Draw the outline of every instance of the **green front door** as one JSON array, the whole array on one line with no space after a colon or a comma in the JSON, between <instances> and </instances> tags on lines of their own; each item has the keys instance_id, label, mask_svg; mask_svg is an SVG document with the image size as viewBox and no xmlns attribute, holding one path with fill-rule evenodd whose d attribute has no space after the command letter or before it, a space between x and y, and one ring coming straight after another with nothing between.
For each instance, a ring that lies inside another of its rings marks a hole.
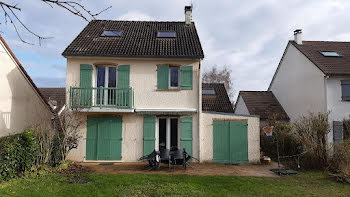
<instances>
[{"instance_id":1,"label":"green front door","mask_svg":"<svg viewBox=\"0 0 350 197\"><path fill-rule=\"evenodd\" d=\"M247 121L213 121L213 161L219 163L248 163L248 149L247 126Z\"/></svg>"},{"instance_id":2,"label":"green front door","mask_svg":"<svg viewBox=\"0 0 350 197\"><path fill-rule=\"evenodd\" d=\"M92 116L92 117L89 116L87 120L87 129L86 152L86 160L120 160L121 158L122 129L122 118L120 117L103 116L99 117Z\"/></svg>"}]
</instances>

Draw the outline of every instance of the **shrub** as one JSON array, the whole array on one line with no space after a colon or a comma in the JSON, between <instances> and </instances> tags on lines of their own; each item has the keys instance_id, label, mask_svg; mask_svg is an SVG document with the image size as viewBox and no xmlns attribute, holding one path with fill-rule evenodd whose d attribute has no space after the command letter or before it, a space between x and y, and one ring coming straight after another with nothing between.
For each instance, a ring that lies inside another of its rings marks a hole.
<instances>
[{"instance_id":1,"label":"shrub","mask_svg":"<svg viewBox=\"0 0 350 197\"><path fill-rule=\"evenodd\" d=\"M27 171L29 171L32 167L36 165L41 153L40 154L40 149L38 140L33 136L33 130L27 130L20 134L13 135L0 138L0 180L8 180L15 177L23 175Z\"/></svg>"},{"instance_id":2,"label":"shrub","mask_svg":"<svg viewBox=\"0 0 350 197\"><path fill-rule=\"evenodd\" d=\"M294 122L293 127L294 134L299 141L303 144L303 147L307 152L301 159L302 166L305 168L314 169L323 169L327 168L328 164L328 156L327 135L330 130L328 119L328 114L319 113L317 114L310 113L309 116L302 116L301 118Z\"/></svg>"},{"instance_id":3,"label":"shrub","mask_svg":"<svg viewBox=\"0 0 350 197\"><path fill-rule=\"evenodd\" d=\"M296 139L292 132L292 126L276 121L270 122L270 126L274 126L273 135L273 139L268 139L264 132L261 132L261 137L260 135L261 143L261 149L264 154L270 157L274 160L277 160L277 141L275 140L278 140L279 152L280 156L288 156L298 154L300 150L297 148L301 146L300 142Z\"/></svg>"},{"instance_id":4,"label":"shrub","mask_svg":"<svg viewBox=\"0 0 350 197\"><path fill-rule=\"evenodd\" d=\"M333 169L331 170L334 170L339 171L348 176L350 176L350 139L346 139L348 140L345 140L337 146L335 152L332 162L331 166Z\"/></svg>"}]
</instances>

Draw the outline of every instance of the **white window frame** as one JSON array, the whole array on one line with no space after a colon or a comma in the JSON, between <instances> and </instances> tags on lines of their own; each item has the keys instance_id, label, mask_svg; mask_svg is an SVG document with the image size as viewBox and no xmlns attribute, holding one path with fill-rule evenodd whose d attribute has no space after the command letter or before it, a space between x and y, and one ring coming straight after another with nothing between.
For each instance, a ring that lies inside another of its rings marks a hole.
<instances>
[{"instance_id":1,"label":"white window frame","mask_svg":"<svg viewBox=\"0 0 350 197\"><path fill-rule=\"evenodd\" d=\"M180 81L181 77L181 71L180 67L176 66L169 66L169 74L168 72L169 76L168 85L169 89L180 89L181 85L180 83L181 79ZM171 86L171 68L177 68L178 70L178 86Z\"/></svg>"},{"instance_id":2,"label":"white window frame","mask_svg":"<svg viewBox=\"0 0 350 197\"><path fill-rule=\"evenodd\" d=\"M155 150L159 151L159 143L160 137L159 132L159 125L160 119L170 119L170 123L171 121L171 119L177 119L177 139L177 147L180 148L181 144L181 130L180 121L180 117L176 116L161 116L156 118L156 125L155 134L156 138L155 147L156 145ZM170 137L171 138L171 134ZM170 140L171 143L171 139Z\"/></svg>"},{"instance_id":3,"label":"white window frame","mask_svg":"<svg viewBox=\"0 0 350 197\"><path fill-rule=\"evenodd\" d=\"M98 68L100 67L104 67L105 69L105 79L104 88L108 88L109 70L108 68L113 67L117 68L116 69L116 86L115 88L119 87L118 86L118 66L112 65L98 65L97 67L96 65L95 81L96 79L95 85L98 89L97 82L98 84ZM104 104L102 105L108 105L108 91L109 90L105 89L104 94L104 102L103 100Z\"/></svg>"}]
</instances>

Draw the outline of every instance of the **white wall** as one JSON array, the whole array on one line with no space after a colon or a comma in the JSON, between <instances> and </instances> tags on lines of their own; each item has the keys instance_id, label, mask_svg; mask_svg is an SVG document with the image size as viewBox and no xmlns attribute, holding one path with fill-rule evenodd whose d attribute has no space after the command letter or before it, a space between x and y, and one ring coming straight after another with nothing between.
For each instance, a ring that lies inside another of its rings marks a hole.
<instances>
[{"instance_id":1,"label":"white wall","mask_svg":"<svg viewBox=\"0 0 350 197\"><path fill-rule=\"evenodd\" d=\"M213 119L231 119L244 120L248 120L248 158L249 162L259 162L260 158L260 133L259 118L251 116L242 116L230 114L211 113L207 113L203 112L201 115L200 144L201 148L200 153L200 162L212 162L213 158Z\"/></svg>"},{"instance_id":2,"label":"white wall","mask_svg":"<svg viewBox=\"0 0 350 197\"><path fill-rule=\"evenodd\" d=\"M250 114L245 103L243 98L240 96L239 96L236 103L234 111L235 114L247 115L251 115Z\"/></svg>"},{"instance_id":3,"label":"white wall","mask_svg":"<svg viewBox=\"0 0 350 197\"><path fill-rule=\"evenodd\" d=\"M110 63L119 65L128 64L130 65L130 85L134 90L134 104L135 108L149 108L188 109L198 109L198 90L199 60L182 60L174 59L172 60L168 59L164 60L158 59L136 59L114 58L67 58L67 90L70 86L74 86L78 87L80 83L80 64L92 64L104 62L107 66ZM166 91L161 91L157 90L157 66L162 64L168 64L189 65L193 65L193 90ZM69 94L67 94L67 104L69 101Z\"/></svg>"},{"instance_id":4,"label":"white wall","mask_svg":"<svg viewBox=\"0 0 350 197\"><path fill-rule=\"evenodd\" d=\"M308 59L298 50L293 45L289 43L284 57L281 62L276 74L269 88L274 94L290 118L292 122L302 115L306 115L310 112L316 113L319 112L326 113L327 110L326 105L326 98L324 74Z\"/></svg>"},{"instance_id":5,"label":"white wall","mask_svg":"<svg viewBox=\"0 0 350 197\"><path fill-rule=\"evenodd\" d=\"M12 58L2 42L0 41L0 116L0 137L6 135L23 131L23 129L30 127L36 124L50 124L51 118L51 112L46 104L31 85Z\"/></svg>"}]
</instances>

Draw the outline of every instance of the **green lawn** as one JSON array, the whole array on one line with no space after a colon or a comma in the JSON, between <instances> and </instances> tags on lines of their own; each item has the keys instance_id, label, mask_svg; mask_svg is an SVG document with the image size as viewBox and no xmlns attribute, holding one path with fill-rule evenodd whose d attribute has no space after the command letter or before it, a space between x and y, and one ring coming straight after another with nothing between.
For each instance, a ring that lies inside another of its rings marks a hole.
<instances>
[{"instance_id":1,"label":"green lawn","mask_svg":"<svg viewBox=\"0 0 350 197\"><path fill-rule=\"evenodd\" d=\"M89 174L82 175L82 179L89 179L92 181L86 184L68 183L67 179L72 179L73 175L51 174L43 176L39 178L30 178L14 180L8 182L0 183L0 196L98 196L294 196L325 196L329 197L334 196L350 196L350 185L340 184L328 179L326 174L319 172L306 172L296 175L273 178L241 177L219 176L199 176L177 175L102 175Z\"/></svg>"}]
</instances>

